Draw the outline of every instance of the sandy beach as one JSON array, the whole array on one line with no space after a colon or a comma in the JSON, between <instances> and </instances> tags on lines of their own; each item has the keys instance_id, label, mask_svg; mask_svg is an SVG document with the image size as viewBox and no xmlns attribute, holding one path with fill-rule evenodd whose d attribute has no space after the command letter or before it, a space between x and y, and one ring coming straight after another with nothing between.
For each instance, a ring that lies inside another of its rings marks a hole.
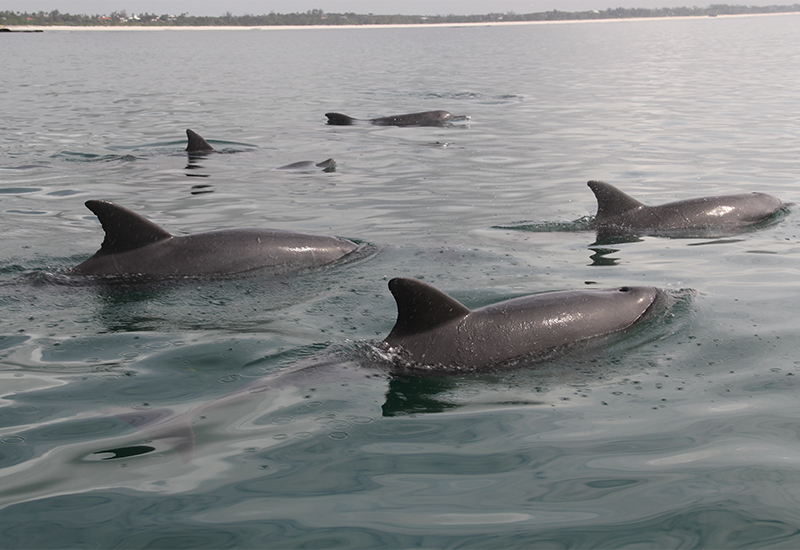
<instances>
[{"instance_id":1,"label":"sandy beach","mask_svg":"<svg viewBox=\"0 0 800 550\"><path fill-rule=\"evenodd\" d=\"M249 30L309 30L332 29L369 29L392 28L471 27L500 26L584 24L589 23L620 23L640 21L653 21L699 19L708 19L706 16L681 16L677 17L628 18L620 19L598 19L539 21L486 22L468 23L404 24L385 25L381 24L369 25L348 25L256 26L26 26L10 26L4 27L14 31L30 31L34 30L53 31L205 31L234 30L238 31ZM800 16L800 12L789 12L787 13L719 15L715 19L750 17Z\"/></svg>"}]
</instances>

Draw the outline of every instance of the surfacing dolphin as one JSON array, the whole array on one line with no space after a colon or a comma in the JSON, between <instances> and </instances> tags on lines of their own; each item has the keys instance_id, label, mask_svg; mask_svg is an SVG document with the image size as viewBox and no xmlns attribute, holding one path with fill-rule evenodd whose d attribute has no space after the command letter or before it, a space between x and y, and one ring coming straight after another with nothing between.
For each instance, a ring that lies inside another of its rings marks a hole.
<instances>
[{"instance_id":1,"label":"surfacing dolphin","mask_svg":"<svg viewBox=\"0 0 800 550\"><path fill-rule=\"evenodd\" d=\"M324 172L335 172L337 164L334 158L329 158L321 162L317 163L313 161L300 161L276 168L274 170L285 171L289 171L306 172L315 171L319 169Z\"/></svg>"},{"instance_id":2,"label":"surfacing dolphin","mask_svg":"<svg viewBox=\"0 0 800 550\"><path fill-rule=\"evenodd\" d=\"M455 121L460 121L469 120L470 116L462 115L456 116L446 111L440 110L399 115L376 118L363 120L354 118L340 113L326 113L325 115L328 119L327 123L330 125L350 125L362 123L384 126L436 126L445 125Z\"/></svg>"},{"instance_id":3,"label":"surfacing dolphin","mask_svg":"<svg viewBox=\"0 0 800 550\"><path fill-rule=\"evenodd\" d=\"M186 151L190 153L201 154L215 152L215 149L202 137L191 129L187 129L186 132L188 140Z\"/></svg>"},{"instance_id":4,"label":"surfacing dolphin","mask_svg":"<svg viewBox=\"0 0 800 550\"><path fill-rule=\"evenodd\" d=\"M505 365L517 359L536 361L549 359L584 341L625 330L646 317L665 303L666 292L654 287L623 287L612 289L550 292L517 298L470 310L453 298L426 283L414 279L396 278L389 281L389 288L397 303L398 315L395 326L382 343L382 347L396 353L413 368L423 367L433 372L476 370Z\"/></svg>"},{"instance_id":5,"label":"surfacing dolphin","mask_svg":"<svg viewBox=\"0 0 800 550\"><path fill-rule=\"evenodd\" d=\"M313 171L317 169L326 172L333 172L336 168L336 161L332 157L318 163L311 161L300 161L276 168L275 170L288 171ZM192 155L202 155L217 152L204 138L192 130L188 129L186 130L188 141L186 151Z\"/></svg>"},{"instance_id":6,"label":"surfacing dolphin","mask_svg":"<svg viewBox=\"0 0 800 550\"><path fill-rule=\"evenodd\" d=\"M718 233L729 233L744 230L751 226L768 221L789 206L779 199L764 193L755 193L701 197L678 201L656 206L647 206L607 183L599 181L589 181L588 185L595 195L598 203L597 213L590 226L603 234L639 234L689 236L706 236Z\"/></svg>"},{"instance_id":7,"label":"surfacing dolphin","mask_svg":"<svg viewBox=\"0 0 800 550\"><path fill-rule=\"evenodd\" d=\"M99 219L105 232L105 238L100 249L89 259L67 272L82 275L134 275L164 277L217 276L241 273L258 269L268 268L274 272L284 272L325 265L344 257L356 250L359 245L344 239L272 229L249 228L221 230L175 237L156 224L125 208L107 201L89 200L85 204Z\"/></svg>"}]
</instances>

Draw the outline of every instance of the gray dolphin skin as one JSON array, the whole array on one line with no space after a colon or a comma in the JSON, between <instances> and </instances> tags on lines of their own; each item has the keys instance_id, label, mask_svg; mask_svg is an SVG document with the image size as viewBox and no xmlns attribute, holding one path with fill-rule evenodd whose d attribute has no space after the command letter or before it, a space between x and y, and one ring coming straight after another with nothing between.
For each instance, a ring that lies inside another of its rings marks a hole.
<instances>
[{"instance_id":1,"label":"gray dolphin skin","mask_svg":"<svg viewBox=\"0 0 800 550\"><path fill-rule=\"evenodd\" d=\"M512 299L472 310L427 283L407 278L396 278L389 281L389 288L397 303L398 315L395 326L382 343L413 364L440 369L444 367L474 370L501 365L517 358L536 360L548 359L583 341L625 330L657 308L665 292L654 287L625 287L606 289L551 292Z\"/></svg>"},{"instance_id":2,"label":"gray dolphin skin","mask_svg":"<svg viewBox=\"0 0 800 550\"><path fill-rule=\"evenodd\" d=\"M327 123L330 125L351 125L360 123L364 123L382 126L435 126L444 125L456 121L470 120L470 116L462 115L456 116L446 111L440 110L391 116L363 120L354 118L340 113L326 113L325 115L328 119Z\"/></svg>"},{"instance_id":3,"label":"gray dolphin skin","mask_svg":"<svg viewBox=\"0 0 800 550\"><path fill-rule=\"evenodd\" d=\"M186 151L192 153L206 153L215 152L215 149L202 137L191 129L187 129L186 132L188 140Z\"/></svg>"},{"instance_id":4,"label":"gray dolphin skin","mask_svg":"<svg viewBox=\"0 0 800 550\"><path fill-rule=\"evenodd\" d=\"M165 277L216 276L241 273L257 269L269 268L277 273L325 265L344 257L357 249L358 245L348 240L338 238L271 229L246 228L214 231L181 236L173 236L156 224L129 210L113 203L99 200L89 200L85 204L99 219L105 232L105 238L100 249L89 259L67 272L72 274L87 275L133 275Z\"/></svg>"},{"instance_id":5,"label":"gray dolphin skin","mask_svg":"<svg viewBox=\"0 0 800 550\"><path fill-rule=\"evenodd\" d=\"M769 219L787 206L780 199L764 193L755 193L702 197L678 201L656 206L647 206L607 183L599 181L589 181L588 185L595 194L599 208L591 226L603 233L648 234L704 235L717 231L728 232L746 228Z\"/></svg>"}]
</instances>

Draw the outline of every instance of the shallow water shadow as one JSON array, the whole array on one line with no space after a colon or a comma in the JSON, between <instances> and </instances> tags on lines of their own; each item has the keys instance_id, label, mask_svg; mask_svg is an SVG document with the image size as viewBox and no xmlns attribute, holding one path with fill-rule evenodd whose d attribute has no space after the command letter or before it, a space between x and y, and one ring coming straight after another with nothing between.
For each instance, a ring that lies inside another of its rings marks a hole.
<instances>
[{"instance_id":1,"label":"shallow water shadow","mask_svg":"<svg viewBox=\"0 0 800 550\"><path fill-rule=\"evenodd\" d=\"M401 416L416 414L438 413L457 408L457 404L444 401L436 398L440 394L456 388L455 380L438 377L424 377L398 376L390 379L384 402L381 408L384 417Z\"/></svg>"}]
</instances>

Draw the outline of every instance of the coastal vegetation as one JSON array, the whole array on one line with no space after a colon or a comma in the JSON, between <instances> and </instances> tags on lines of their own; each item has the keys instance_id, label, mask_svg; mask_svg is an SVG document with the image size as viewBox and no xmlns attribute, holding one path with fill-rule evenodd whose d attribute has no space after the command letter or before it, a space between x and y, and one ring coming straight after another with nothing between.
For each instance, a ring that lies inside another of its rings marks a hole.
<instances>
[{"instance_id":1,"label":"coastal vegetation","mask_svg":"<svg viewBox=\"0 0 800 550\"><path fill-rule=\"evenodd\" d=\"M713 4L707 7L648 8L619 8L573 12L554 10L536 13L520 14L512 12L475 15L387 15L344 13L329 13L316 9L301 13L250 15L234 15L229 12L219 16L193 16L186 13L178 14L153 14L149 13L129 14L124 11L91 15L62 13L58 10L32 13L15 11L0 11L0 26L239 26L248 27L271 26L310 26L434 24L583 20L601 20L635 18L657 18L683 16L705 16L784 13L800 12L800 4L764 6L750 6L719 4Z\"/></svg>"}]
</instances>

